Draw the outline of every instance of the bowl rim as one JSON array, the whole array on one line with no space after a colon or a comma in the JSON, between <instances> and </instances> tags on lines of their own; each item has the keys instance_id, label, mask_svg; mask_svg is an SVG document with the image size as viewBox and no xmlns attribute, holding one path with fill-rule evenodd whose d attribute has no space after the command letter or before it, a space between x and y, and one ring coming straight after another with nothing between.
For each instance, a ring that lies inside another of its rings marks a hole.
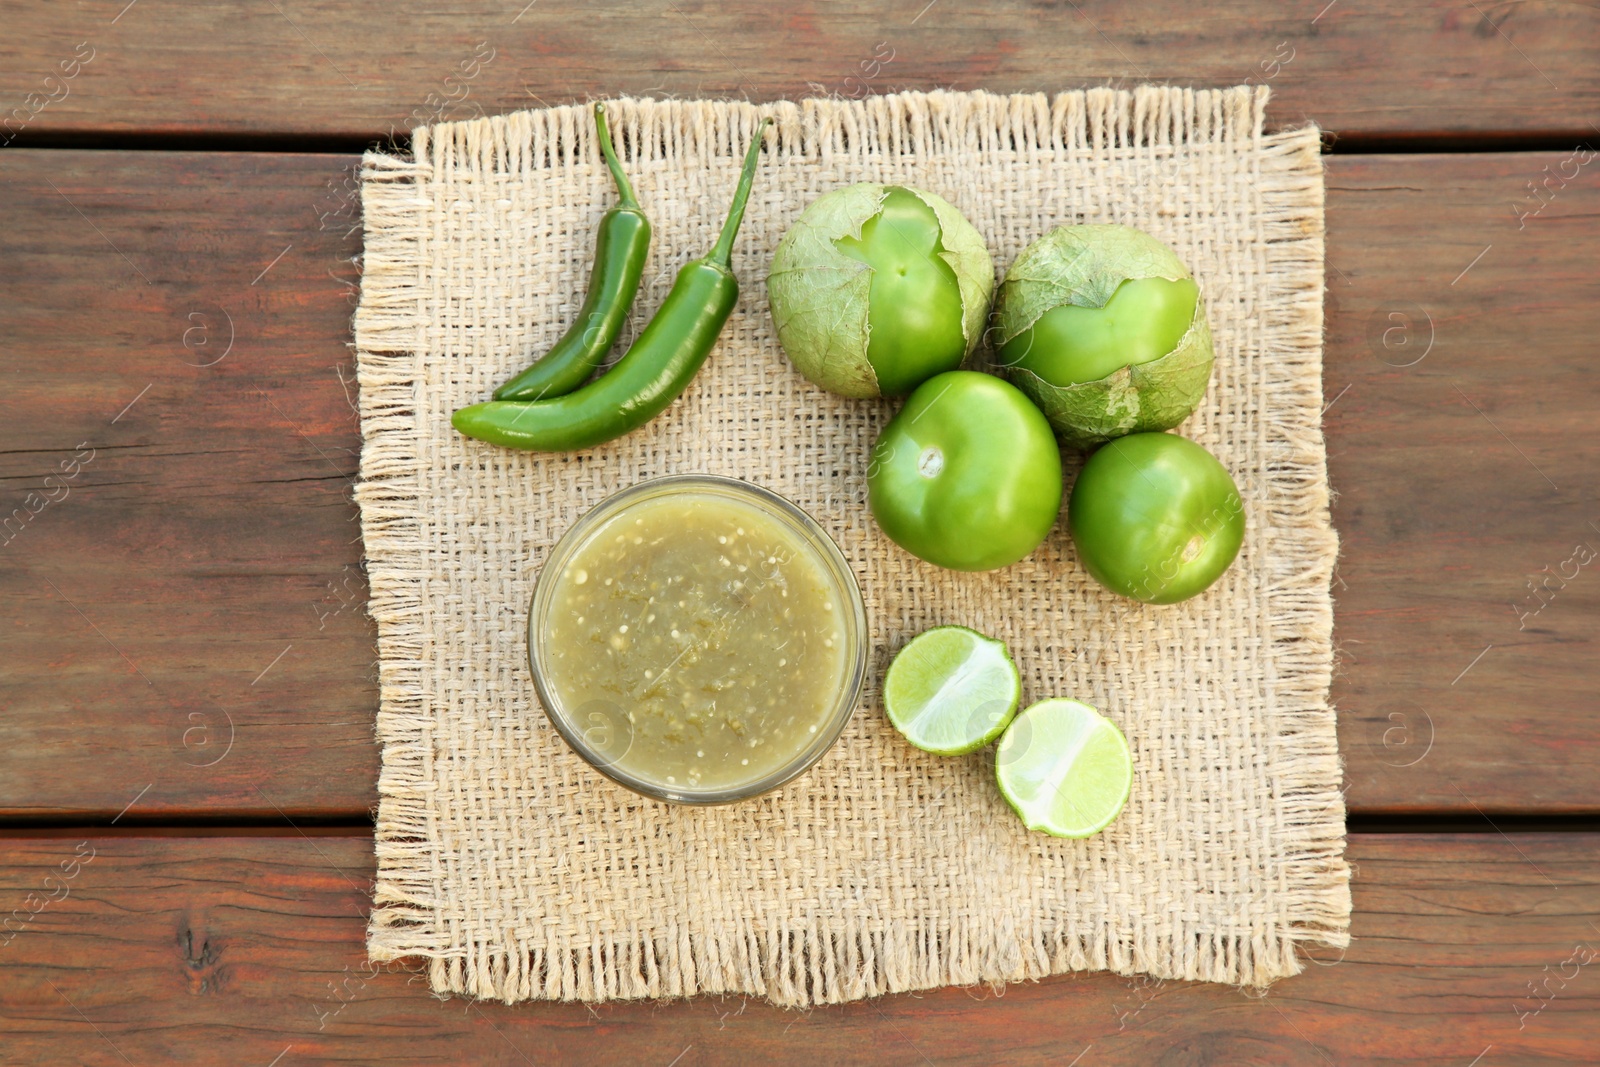
<instances>
[{"instance_id":1,"label":"bowl rim","mask_svg":"<svg viewBox=\"0 0 1600 1067\"><path fill-rule=\"evenodd\" d=\"M645 479L612 494L582 513L551 546L542 562L528 610L526 635L528 664L541 707L548 720L573 751L603 776L639 795L672 804L702 806L728 804L757 797L782 788L811 769L833 747L854 714L866 682L868 627L864 602L855 573L832 537L802 508L769 488L737 478L703 473L683 473ZM702 789L668 786L634 774L615 764L622 757L604 758L587 742L554 691L541 664L555 580L545 580L561 573L565 561L587 542L588 536L610 519L643 500L688 491L710 492L752 503L789 527L811 551L849 607L844 625L845 665L838 698L814 740L794 758L760 778L733 788Z\"/></svg>"}]
</instances>

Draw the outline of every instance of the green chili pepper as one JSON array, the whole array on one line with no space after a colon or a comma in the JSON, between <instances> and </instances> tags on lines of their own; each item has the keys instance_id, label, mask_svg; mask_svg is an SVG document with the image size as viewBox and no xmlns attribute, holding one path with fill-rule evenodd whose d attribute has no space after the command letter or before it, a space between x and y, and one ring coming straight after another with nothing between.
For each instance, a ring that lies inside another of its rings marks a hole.
<instances>
[{"instance_id":1,"label":"green chili pepper","mask_svg":"<svg viewBox=\"0 0 1600 1067\"><path fill-rule=\"evenodd\" d=\"M623 357L604 376L562 397L535 401L493 401L459 409L452 418L452 425L466 436L510 448L543 451L581 450L623 436L654 418L682 393L707 358L736 302L739 286L731 268L732 246L744 213L768 120L764 120L751 142L727 220L712 251L681 269L664 303Z\"/></svg>"},{"instance_id":2,"label":"green chili pepper","mask_svg":"<svg viewBox=\"0 0 1600 1067\"><path fill-rule=\"evenodd\" d=\"M576 321L543 358L498 388L493 395L496 400L532 400L563 396L583 384L613 344L637 294L648 253L652 228L639 206L633 190L614 153L602 104L596 103L594 112L600 145L619 192L621 203L604 214L598 229L595 257L587 297Z\"/></svg>"}]
</instances>

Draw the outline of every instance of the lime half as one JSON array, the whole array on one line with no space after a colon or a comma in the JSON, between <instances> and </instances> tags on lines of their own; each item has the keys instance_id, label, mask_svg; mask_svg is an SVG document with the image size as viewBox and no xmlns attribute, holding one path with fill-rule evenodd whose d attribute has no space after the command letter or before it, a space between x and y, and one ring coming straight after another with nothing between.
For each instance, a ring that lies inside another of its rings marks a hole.
<instances>
[{"instance_id":1,"label":"lime half","mask_svg":"<svg viewBox=\"0 0 1600 1067\"><path fill-rule=\"evenodd\" d=\"M996 771L999 789L1029 829L1065 838L1085 838L1105 828L1122 810L1131 792L1132 762L1126 739L1116 725L1085 703L1069 699L1050 699L1034 704L1018 715L997 746Z\"/></svg>"},{"instance_id":2,"label":"lime half","mask_svg":"<svg viewBox=\"0 0 1600 1067\"><path fill-rule=\"evenodd\" d=\"M1020 699L1020 676L1003 643L961 626L943 626L918 635L897 654L884 681L884 703L887 716L913 746L938 755L955 756L973 752L993 742L1013 719Z\"/></svg>"}]
</instances>

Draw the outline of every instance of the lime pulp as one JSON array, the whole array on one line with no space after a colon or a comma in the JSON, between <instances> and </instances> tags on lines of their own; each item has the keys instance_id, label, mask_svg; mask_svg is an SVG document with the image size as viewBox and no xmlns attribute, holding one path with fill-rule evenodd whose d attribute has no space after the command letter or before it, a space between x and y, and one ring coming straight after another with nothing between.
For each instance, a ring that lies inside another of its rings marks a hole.
<instances>
[{"instance_id":1,"label":"lime pulp","mask_svg":"<svg viewBox=\"0 0 1600 1067\"><path fill-rule=\"evenodd\" d=\"M884 679L884 705L888 718L913 746L938 755L953 756L976 752L1001 735L1015 715L1020 698L1020 676L1003 643L961 626L943 626L928 631L911 640L896 656Z\"/></svg>"},{"instance_id":2,"label":"lime pulp","mask_svg":"<svg viewBox=\"0 0 1600 1067\"><path fill-rule=\"evenodd\" d=\"M1117 726L1089 705L1070 699L1050 699L1034 704L1017 716L1002 737L996 751L996 772L998 788L1028 828L1059 837L1080 838L1091 836L1108 826L1122 810L1131 792L1132 763L1127 741Z\"/></svg>"}]
</instances>

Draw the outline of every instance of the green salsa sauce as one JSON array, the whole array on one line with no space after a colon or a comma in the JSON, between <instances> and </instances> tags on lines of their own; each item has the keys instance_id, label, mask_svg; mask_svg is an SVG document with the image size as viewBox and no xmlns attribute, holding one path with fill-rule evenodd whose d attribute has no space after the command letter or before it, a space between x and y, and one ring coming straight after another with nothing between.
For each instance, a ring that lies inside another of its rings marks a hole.
<instances>
[{"instance_id":1,"label":"green salsa sauce","mask_svg":"<svg viewBox=\"0 0 1600 1067\"><path fill-rule=\"evenodd\" d=\"M639 502L602 523L575 549L554 581L544 642L545 669L551 689L584 739L606 764L667 789L710 790L739 788L780 770L813 744L833 712L847 673L846 609L813 549L798 533L756 505L717 494L687 492Z\"/></svg>"}]
</instances>

